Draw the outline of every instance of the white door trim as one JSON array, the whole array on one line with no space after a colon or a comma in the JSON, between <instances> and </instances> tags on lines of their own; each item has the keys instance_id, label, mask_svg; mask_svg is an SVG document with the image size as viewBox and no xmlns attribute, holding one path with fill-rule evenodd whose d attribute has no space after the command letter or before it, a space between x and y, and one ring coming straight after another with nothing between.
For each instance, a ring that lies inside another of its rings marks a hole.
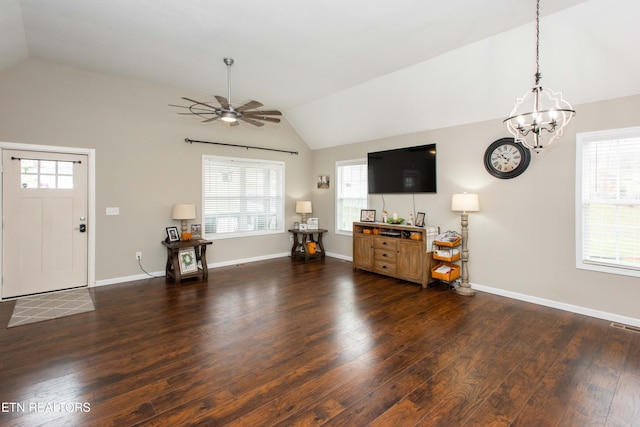
<instances>
[{"instance_id":1,"label":"white door trim","mask_svg":"<svg viewBox=\"0 0 640 427\"><path fill-rule=\"evenodd\" d=\"M40 151L44 152L65 153L87 155L88 159L88 168L87 172L88 184L87 188L88 194L88 218L87 223L88 233L87 282L89 287L95 286L95 238L96 234L95 183L95 149L41 145L19 143L5 142L0 141L0 150L10 149L13 150ZM2 229L0 226L0 277L2 277ZM2 175L0 172L0 213L2 210ZM2 293L1 290L2 282L0 279L0 301Z\"/></svg>"}]
</instances>

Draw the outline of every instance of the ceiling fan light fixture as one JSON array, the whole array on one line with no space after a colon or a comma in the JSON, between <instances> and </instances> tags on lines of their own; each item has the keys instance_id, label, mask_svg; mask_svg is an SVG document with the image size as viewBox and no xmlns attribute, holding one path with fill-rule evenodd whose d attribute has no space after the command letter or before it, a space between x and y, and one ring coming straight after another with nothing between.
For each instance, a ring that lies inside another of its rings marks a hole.
<instances>
[{"instance_id":1,"label":"ceiling fan light fixture","mask_svg":"<svg viewBox=\"0 0 640 427\"><path fill-rule=\"evenodd\" d=\"M237 115L235 112L231 111L222 111L220 114L220 119L225 122L232 123L237 121Z\"/></svg>"}]
</instances>

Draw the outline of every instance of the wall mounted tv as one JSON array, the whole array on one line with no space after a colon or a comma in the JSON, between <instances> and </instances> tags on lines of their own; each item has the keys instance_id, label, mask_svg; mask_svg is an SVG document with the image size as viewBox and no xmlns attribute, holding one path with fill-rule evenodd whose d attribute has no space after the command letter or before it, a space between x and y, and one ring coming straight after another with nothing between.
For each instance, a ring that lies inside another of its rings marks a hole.
<instances>
[{"instance_id":1,"label":"wall mounted tv","mask_svg":"<svg viewBox=\"0 0 640 427\"><path fill-rule=\"evenodd\" d=\"M368 194L413 193L436 193L436 144L411 147L368 153Z\"/></svg>"}]
</instances>

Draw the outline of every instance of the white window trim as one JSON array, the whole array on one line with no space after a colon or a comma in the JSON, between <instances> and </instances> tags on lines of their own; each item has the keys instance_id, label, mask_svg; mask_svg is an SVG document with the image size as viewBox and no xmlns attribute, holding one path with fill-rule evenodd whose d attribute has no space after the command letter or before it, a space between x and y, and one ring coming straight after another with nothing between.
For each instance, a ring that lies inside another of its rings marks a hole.
<instances>
[{"instance_id":1,"label":"white window trim","mask_svg":"<svg viewBox=\"0 0 640 427\"><path fill-rule=\"evenodd\" d=\"M286 196L285 191L285 175L286 171L285 162L247 158L219 156L211 155L202 155L202 171L201 178L202 182L201 201L201 226L203 237L212 240L217 240L267 235L279 234L284 233L284 205ZM281 193L283 198L282 213L282 217L279 222L280 224L277 229L261 230L234 233L214 234L208 234L205 236L205 186L205 166L208 159L219 159L227 161L234 161L274 164L280 164L282 168Z\"/></svg>"},{"instance_id":2,"label":"white window trim","mask_svg":"<svg viewBox=\"0 0 640 427\"><path fill-rule=\"evenodd\" d=\"M580 269L620 275L636 277L640 277L640 270L618 266L587 262L583 261L583 220L582 197L582 169L583 145L594 140L600 140L606 138L612 139L623 138L640 134L640 127L628 128L580 133L576 134L576 159L575 214L575 240L576 268Z\"/></svg>"},{"instance_id":3,"label":"white window trim","mask_svg":"<svg viewBox=\"0 0 640 427\"><path fill-rule=\"evenodd\" d=\"M335 188L336 186L334 203L336 208L334 213L335 217L334 219L335 227L335 234L349 236L354 236L352 231L343 230L338 228L339 219L338 214L338 184L339 186L338 177L338 173L339 167L353 165L358 165L367 164L367 158L359 158L348 160L336 161L335 166L335 175L336 179ZM367 207L369 203L369 196L367 192Z\"/></svg>"}]
</instances>

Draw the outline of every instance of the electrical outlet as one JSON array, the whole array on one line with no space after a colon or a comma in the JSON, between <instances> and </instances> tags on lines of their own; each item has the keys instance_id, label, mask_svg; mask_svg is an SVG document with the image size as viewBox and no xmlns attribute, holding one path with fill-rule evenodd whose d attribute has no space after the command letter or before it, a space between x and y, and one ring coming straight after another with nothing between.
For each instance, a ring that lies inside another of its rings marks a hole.
<instances>
[{"instance_id":1,"label":"electrical outlet","mask_svg":"<svg viewBox=\"0 0 640 427\"><path fill-rule=\"evenodd\" d=\"M142 258L142 253L141 251L137 251L136 254L136 260L141 260Z\"/></svg>"}]
</instances>

